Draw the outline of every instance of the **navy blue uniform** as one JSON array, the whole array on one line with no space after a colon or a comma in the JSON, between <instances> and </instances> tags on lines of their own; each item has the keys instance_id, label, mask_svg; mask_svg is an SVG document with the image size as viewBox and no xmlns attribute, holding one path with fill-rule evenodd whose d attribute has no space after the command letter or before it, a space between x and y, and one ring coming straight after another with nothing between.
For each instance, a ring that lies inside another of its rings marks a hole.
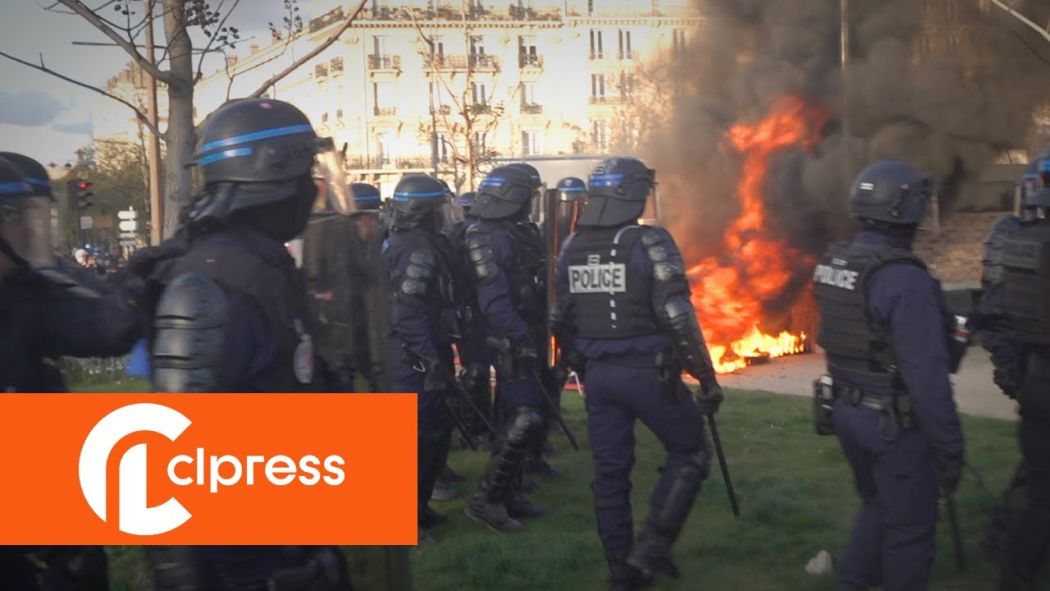
<instances>
[{"instance_id":1,"label":"navy blue uniform","mask_svg":"<svg viewBox=\"0 0 1050 591\"><path fill-rule=\"evenodd\" d=\"M673 484L685 474L691 474L689 502L675 501L686 512L708 471L709 451L702 415L688 388L680 381L681 370L672 353L672 337L661 312L672 299L688 301L690 289L684 275L680 256L670 236L663 229L632 226L624 228L585 228L569 237L557 261L557 303L553 319L563 348L586 359L583 373L587 395L588 433L596 472L592 484L599 536L610 561L624 558L632 546L633 522L630 495L635 443L634 428L637 419L647 426L663 444L668 455L661 476L650 498L650 522L665 513ZM614 269L615 278L601 288L609 292L595 295L592 280L604 269ZM679 522L665 526L676 531L665 532L672 542L686 517L682 514Z\"/></svg>"},{"instance_id":2,"label":"navy blue uniform","mask_svg":"<svg viewBox=\"0 0 1050 591\"><path fill-rule=\"evenodd\" d=\"M70 283L64 285L49 281L30 271L16 271L0 284L0 358L5 360L0 366L0 388L8 392L57 392L65 389L56 365L60 356L85 357L119 356L128 352L140 334L137 318L125 304L120 292L114 291L104 294Z\"/></svg>"},{"instance_id":3,"label":"navy blue uniform","mask_svg":"<svg viewBox=\"0 0 1050 591\"><path fill-rule=\"evenodd\" d=\"M868 319L881 328L886 342L891 346L902 392L878 385L879 377L866 384L857 376L873 375L844 356L833 354L834 347L821 342L828 350L829 366L837 388L852 389L857 395L851 399L840 397L834 404L834 428L853 473L861 504L852 535L840 560L839 581L862 588L881 586L888 591L925 590L935 553L938 491L936 466L958 466L963 462L964 442L948 375L951 371L946 330L947 313L939 285L922 266L903 260L875 268L867 278L862 271L855 288L866 291ZM835 257L844 257L843 252L867 254L894 252L908 253L905 245L886 235L863 230L844 251L836 251ZM874 401L891 399L904 393L911 400L911 427L877 409ZM886 383L896 381L889 372ZM831 319L825 313L824 324Z\"/></svg>"},{"instance_id":4,"label":"navy blue uniform","mask_svg":"<svg viewBox=\"0 0 1050 591\"><path fill-rule=\"evenodd\" d=\"M446 402L453 363L450 334L445 319L455 303L451 249L446 237L419 227L408 230L392 231L388 237L384 252L390 275L392 294L390 351L392 383L396 392L418 392L419 472L419 515L423 517L423 511L447 456L452 424ZM426 383L428 371L448 371L438 390Z\"/></svg>"}]
</instances>

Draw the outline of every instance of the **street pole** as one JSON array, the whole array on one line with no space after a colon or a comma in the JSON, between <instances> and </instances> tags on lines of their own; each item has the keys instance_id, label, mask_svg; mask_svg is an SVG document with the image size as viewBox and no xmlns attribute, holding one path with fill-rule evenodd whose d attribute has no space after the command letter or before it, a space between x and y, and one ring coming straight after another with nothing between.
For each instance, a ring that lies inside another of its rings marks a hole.
<instances>
[{"instance_id":1,"label":"street pole","mask_svg":"<svg viewBox=\"0 0 1050 591\"><path fill-rule=\"evenodd\" d=\"M150 244L154 246L159 245L163 239L164 211L164 204L161 191L160 139L156 134L151 132L147 147L149 197L150 201L150 221L151 227ZM154 77L148 76L147 89L148 94L147 105L147 116L155 129L159 129L158 118L157 83ZM150 64L155 64L153 24L153 6L154 0L146 0L146 58Z\"/></svg>"}]
</instances>

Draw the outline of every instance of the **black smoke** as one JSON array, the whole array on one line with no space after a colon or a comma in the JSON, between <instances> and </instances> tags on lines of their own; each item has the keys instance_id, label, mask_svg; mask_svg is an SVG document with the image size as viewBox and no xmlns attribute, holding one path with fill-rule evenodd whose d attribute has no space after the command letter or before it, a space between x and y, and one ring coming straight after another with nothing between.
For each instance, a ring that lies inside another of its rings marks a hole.
<instances>
[{"instance_id":1,"label":"black smoke","mask_svg":"<svg viewBox=\"0 0 1050 591\"><path fill-rule=\"evenodd\" d=\"M1027 148L1034 156L1041 154L1046 138L1034 133L1033 114L1050 100L1050 43L990 3L935 0L848 0L848 66L841 68L839 0L693 0L706 21L691 33L686 54L656 76L664 76L670 114L662 127L643 135L643 154L657 166L665 215L690 259L719 254L723 230L738 211L734 194L741 162L723 137L731 124L761 119L778 98L789 94L823 106L830 112L823 139L814 150L783 153L772 162L766 199L775 231L795 246L815 254L823 251L829 241L847 233L846 198L851 180L864 165L880 159L905 159L926 172L938 183L942 210L970 205L988 187L979 182L981 173L1006 149ZM1050 12L1045 3L1014 3L1037 22L1047 22Z\"/></svg>"}]
</instances>

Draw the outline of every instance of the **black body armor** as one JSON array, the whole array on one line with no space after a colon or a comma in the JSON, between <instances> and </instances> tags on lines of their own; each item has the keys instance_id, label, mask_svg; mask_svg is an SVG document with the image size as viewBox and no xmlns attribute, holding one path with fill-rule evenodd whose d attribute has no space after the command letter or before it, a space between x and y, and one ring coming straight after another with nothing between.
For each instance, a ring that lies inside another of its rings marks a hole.
<instances>
[{"instance_id":1,"label":"black body armor","mask_svg":"<svg viewBox=\"0 0 1050 591\"><path fill-rule=\"evenodd\" d=\"M1050 345L1050 258L1050 219L1024 227L1011 236L1005 243L1003 257L1004 271L1003 275L1006 294L1006 311L1015 337L1024 343L1036 345Z\"/></svg>"},{"instance_id":2,"label":"black body armor","mask_svg":"<svg viewBox=\"0 0 1050 591\"><path fill-rule=\"evenodd\" d=\"M896 369L896 356L884 326L870 318L868 306L868 282L875 272L891 264L911 264L925 269L925 264L912 253L903 249L879 250L868 249L845 243L832 246L818 265L814 274L815 292L822 317L817 343L827 351L829 371L838 384L844 382L861 388L879 391L894 391L900 389Z\"/></svg>"}]
</instances>

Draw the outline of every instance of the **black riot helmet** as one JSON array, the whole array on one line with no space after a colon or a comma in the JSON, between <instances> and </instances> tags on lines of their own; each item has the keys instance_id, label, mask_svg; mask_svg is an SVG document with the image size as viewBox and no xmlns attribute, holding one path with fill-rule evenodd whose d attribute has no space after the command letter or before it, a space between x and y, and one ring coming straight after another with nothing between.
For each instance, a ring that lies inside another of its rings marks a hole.
<instances>
[{"instance_id":1,"label":"black riot helmet","mask_svg":"<svg viewBox=\"0 0 1050 591\"><path fill-rule=\"evenodd\" d=\"M19 166L6 158L0 156L0 252L18 266L39 268L54 266L54 254L51 242L51 196L42 194L44 189L27 181ZM15 162L24 163L21 158L15 158Z\"/></svg>"},{"instance_id":2,"label":"black riot helmet","mask_svg":"<svg viewBox=\"0 0 1050 591\"><path fill-rule=\"evenodd\" d=\"M44 166L40 163L32 158L21 154L10 152L0 152L0 158L7 160L10 164L14 165L22 176L24 181L32 187L32 195L53 198L53 195L48 173Z\"/></svg>"},{"instance_id":3,"label":"black riot helmet","mask_svg":"<svg viewBox=\"0 0 1050 591\"><path fill-rule=\"evenodd\" d=\"M492 170L481 183L471 213L472 217L497 220L518 217L527 214L538 185L538 174L534 175L524 167L533 168L531 166L518 164L498 167Z\"/></svg>"},{"instance_id":4,"label":"black riot helmet","mask_svg":"<svg viewBox=\"0 0 1050 591\"><path fill-rule=\"evenodd\" d=\"M350 193L355 204L358 210L379 210L381 207L381 197L379 189L373 185L366 183L352 183L350 186Z\"/></svg>"},{"instance_id":5,"label":"black riot helmet","mask_svg":"<svg viewBox=\"0 0 1050 591\"><path fill-rule=\"evenodd\" d=\"M465 192L458 197L456 201L463 211L465 216L470 216L471 208L474 206L476 198L476 193L471 191L472 192Z\"/></svg>"},{"instance_id":6,"label":"black riot helmet","mask_svg":"<svg viewBox=\"0 0 1050 591\"><path fill-rule=\"evenodd\" d=\"M932 183L930 179L905 162L897 161L881 161L870 165L861 172L853 183L849 197L849 210L852 216L858 219L903 226L917 226L926 215L929 201L932 191Z\"/></svg>"},{"instance_id":7,"label":"black riot helmet","mask_svg":"<svg viewBox=\"0 0 1050 591\"><path fill-rule=\"evenodd\" d=\"M446 224L446 209L452 198L446 185L438 179L422 174L410 174L403 176L395 188L388 210L388 223L391 230L402 231L420 227L440 231Z\"/></svg>"},{"instance_id":8,"label":"black riot helmet","mask_svg":"<svg viewBox=\"0 0 1050 591\"><path fill-rule=\"evenodd\" d=\"M1036 166L1037 176L1037 181L1033 191L1025 195L1024 206L1033 217L1038 218L1046 218L1050 209L1050 158L1043 158L1037 162Z\"/></svg>"},{"instance_id":9,"label":"black riot helmet","mask_svg":"<svg viewBox=\"0 0 1050 591\"><path fill-rule=\"evenodd\" d=\"M587 201L578 223L582 226L613 227L635 222L644 212L647 200L655 185L655 172L638 159L628 158L610 158L599 164L592 172L589 179Z\"/></svg>"},{"instance_id":10,"label":"black riot helmet","mask_svg":"<svg viewBox=\"0 0 1050 591\"><path fill-rule=\"evenodd\" d=\"M520 169L528 173L533 189L539 189L542 184L541 176L538 170L533 166L527 163L520 162L518 163L512 163L507 165L508 167Z\"/></svg>"},{"instance_id":11,"label":"black riot helmet","mask_svg":"<svg viewBox=\"0 0 1050 591\"><path fill-rule=\"evenodd\" d=\"M235 213L287 201L286 211L271 212L274 216L285 218L289 227L281 229L276 234L288 234L303 217L302 204L307 214L318 194L329 202L323 209L329 208L344 214L354 211L354 204L348 197L341 156L336 152L330 138L318 138L307 118L298 108L286 102L269 99L241 99L226 103L210 115L203 124L191 165L198 167L204 190L191 207L188 219L192 223L210 219L225 222Z\"/></svg>"},{"instance_id":12,"label":"black riot helmet","mask_svg":"<svg viewBox=\"0 0 1050 591\"><path fill-rule=\"evenodd\" d=\"M587 189L586 184L583 180L576 177L566 177L557 182L556 190L565 195L562 199L566 201L573 200L572 197L586 198Z\"/></svg>"}]
</instances>

